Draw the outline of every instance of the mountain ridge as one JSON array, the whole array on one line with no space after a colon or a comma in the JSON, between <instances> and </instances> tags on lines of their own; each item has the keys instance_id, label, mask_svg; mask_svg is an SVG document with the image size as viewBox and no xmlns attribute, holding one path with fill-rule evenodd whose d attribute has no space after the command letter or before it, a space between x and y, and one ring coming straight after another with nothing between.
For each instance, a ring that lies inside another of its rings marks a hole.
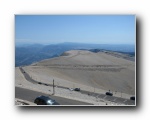
<instances>
[{"instance_id":1,"label":"mountain ridge","mask_svg":"<svg viewBox=\"0 0 150 120\"><path fill-rule=\"evenodd\" d=\"M81 50L79 49L90 50L94 49L103 50L109 50L114 51L129 52L131 51L134 56L134 46L132 45L116 45L92 44L87 44L75 43L65 42L67 43L53 44L49 45L33 44L34 45L17 46L15 48L15 66L29 65L35 62L41 61L41 60L50 58L57 57L64 53L65 51L72 50Z\"/></svg>"}]
</instances>

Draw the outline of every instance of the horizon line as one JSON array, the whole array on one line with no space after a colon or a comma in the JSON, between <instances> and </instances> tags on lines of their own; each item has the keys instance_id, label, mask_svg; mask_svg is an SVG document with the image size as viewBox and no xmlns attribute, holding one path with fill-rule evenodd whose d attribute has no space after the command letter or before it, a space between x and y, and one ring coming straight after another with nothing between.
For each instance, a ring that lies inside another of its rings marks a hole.
<instances>
[{"instance_id":1,"label":"horizon line","mask_svg":"<svg viewBox=\"0 0 150 120\"><path fill-rule=\"evenodd\" d=\"M82 42L84 43L80 42L66 42L52 43L42 43L34 42L36 43L32 42L34 43L26 42L15 42L15 45L20 44L20 45L23 44L21 45L25 44L23 45L28 44L33 45L34 44L47 45L52 45L63 44L67 43L65 44L69 43L68 44L70 43L75 44L87 44L100 45L134 45L137 43L86 43Z\"/></svg>"}]
</instances>

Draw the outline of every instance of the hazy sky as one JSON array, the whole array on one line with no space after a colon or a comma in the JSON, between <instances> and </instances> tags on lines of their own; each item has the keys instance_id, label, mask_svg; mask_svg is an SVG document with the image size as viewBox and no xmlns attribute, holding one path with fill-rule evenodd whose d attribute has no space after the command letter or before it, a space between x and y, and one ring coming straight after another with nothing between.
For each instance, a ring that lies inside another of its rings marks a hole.
<instances>
[{"instance_id":1,"label":"hazy sky","mask_svg":"<svg viewBox=\"0 0 150 120\"><path fill-rule=\"evenodd\" d=\"M135 43L136 25L135 20L135 16L133 15L16 15L15 18L15 42L18 43L36 43L49 44L67 42L89 43L104 44L133 44Z\"/></svg>"}]
</instances>

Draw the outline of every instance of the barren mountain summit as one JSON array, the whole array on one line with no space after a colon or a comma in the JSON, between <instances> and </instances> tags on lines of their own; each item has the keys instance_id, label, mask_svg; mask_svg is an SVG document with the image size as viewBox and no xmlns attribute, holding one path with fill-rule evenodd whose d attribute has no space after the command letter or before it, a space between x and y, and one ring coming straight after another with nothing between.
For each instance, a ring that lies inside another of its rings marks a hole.
<instances>
[{"instance_id":1,"label":"barren mountain summit","mask_svg":"<svg viewBox=\"0 0 150 120\"><path fill-rule=\"evenodd\" d=\"M27 69L25 70L30 70L29 73L31 74L35 74L32 76L37 76L37 78L48 82L55 78L56 81L58 81L58 84L62 84L66 86L69 81L68 88L70 84L72 88L74 85L72 84L79 84L96 88L107 90L117 91L129 94L135 94L135 63L136 62L125 59L122 57L123 55L119 53L114 55L114 52L100 52L96 53L88 51L80 50L72 50L66 52L62 54L62 56L50 59L44 60L40 62L33 64L30 66L24 67Z\"/></svg>"},{"instance_id":2,"label":"barren mountain summit","mask_svg":"<svg viewBox=\"0 0 150 120\"><path fill-rule=\"evenodd\" d=\"M118 57L114 56L113 52L100 52L96 53L88 51L82 50L73 50L65 52L59 57L54 58L50 59L44 60L35 64L40 65L48 65L46 66L54 64L68 65L72 64L70 65L120 65L133 64L134 66L134 62L132 61L128 61L130 60L123 59L121 55ZM119 52L118 55L120 54Z\"/></svg>"}]
</instances>

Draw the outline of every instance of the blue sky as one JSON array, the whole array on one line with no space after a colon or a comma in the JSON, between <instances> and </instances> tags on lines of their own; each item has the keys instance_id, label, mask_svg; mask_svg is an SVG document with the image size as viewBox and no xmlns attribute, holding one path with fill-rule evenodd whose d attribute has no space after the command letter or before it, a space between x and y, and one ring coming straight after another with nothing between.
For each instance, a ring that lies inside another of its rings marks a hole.
<instances>
[{"instance_id":1,"label":"blue sky","mask_svg":"<svg viewBox=\"0 0 150 120\"><path fill-rule=\"evenodd\" d=\"M15 15L15 43L21 43L19 44L30 43L53 44L67 42L87 43L100 44L135 44L136 29L135 16L133 15Z\"/></svg>"}]
</instances>

